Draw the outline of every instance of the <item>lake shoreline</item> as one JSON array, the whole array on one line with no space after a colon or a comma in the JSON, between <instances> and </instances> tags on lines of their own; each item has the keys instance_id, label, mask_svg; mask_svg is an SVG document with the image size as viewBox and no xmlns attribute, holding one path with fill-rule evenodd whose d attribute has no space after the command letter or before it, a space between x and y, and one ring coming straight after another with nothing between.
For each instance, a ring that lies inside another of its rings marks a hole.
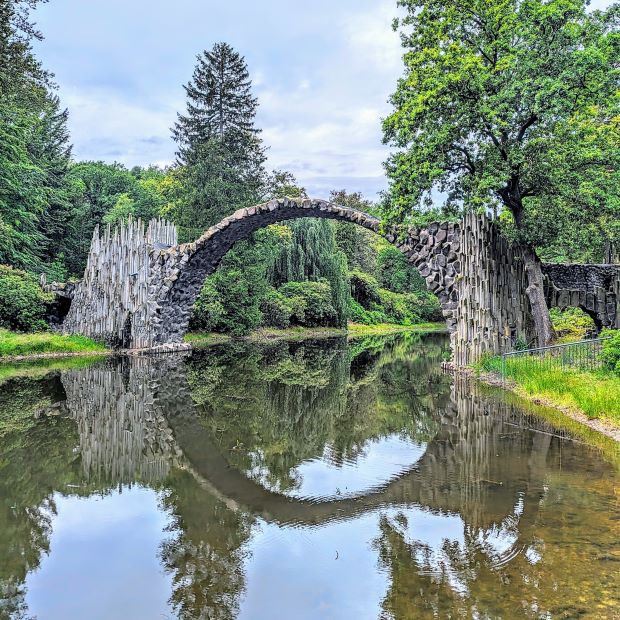
<instances>
[{"instance_id":1,"label":"lake shoreline","mask_svg":"<svg viewBox=\"0 0 620 620\"><path fill-rule=\"evenodd\" d=\"M443 365L445 370L454 374L460 374L474 379L488 386L500 389L510 393L522 400L537 406L557 411L568 419L584 426L611 439L620 444L620 427L609 420L598 418L590 418L582 411L574 407L569 407L556 402L553 399L537 395L529 394L515 382L510 379L504 379L495 373L481 372L471 368L455 368L450 362Z\"/></svg>"},{"instance_id":2,"label":"lake shoreline","mask_svg":"<svg viewBox=\"0 0 620 620\"><path fill-rule=\"evenodd\" d=\"M238 336L211 332L199 333L189 333L185 341L197 347L202 347L236 341L243 341L257 343L263 343L284 340L326 339L340 337L351 339L370 336L380 336L407 333L440 333L446 331L445 325L441 323L426 323L408 326L387 324L375 325L349 324L349 329L324 327L310 328L290 328L286 329L262 328L253 331L246 335Z\"/></svg>"},{"instance_id":3,"label":"lake shoreline","mask_svg":"<svg viewBox=\"0 0 620 620\"><path fill-rule=\"evenodd\" d=\"M349 329L324 327L314 328L298 328L280 329L262 328L242 336L210 332L206 333L188 333L185 342L190 345L191 349L200 348L237 341L243 341L257 343L263 343L286 340L326 339L340 337L351 339L369 336L379 336L406 333L440 333L446 330L443 323L425 323L409 326L385 324L381 325L368 325L350 324ZM104 349L88 351L55 351L7 356L0 356L0 364L62 358L96 356L105 357L131 355L137 355L125 350ZM139 355L161 354L161 351L150 351L146 349L140 351Z\"/></svg>"}]
</instances>

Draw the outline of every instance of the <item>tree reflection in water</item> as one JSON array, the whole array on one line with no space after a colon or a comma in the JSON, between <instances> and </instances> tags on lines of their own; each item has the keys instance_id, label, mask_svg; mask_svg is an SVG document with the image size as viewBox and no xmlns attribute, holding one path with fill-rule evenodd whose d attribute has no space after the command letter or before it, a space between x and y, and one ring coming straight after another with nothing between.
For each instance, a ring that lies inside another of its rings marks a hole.
<instances>
[{"instance_id":1,"label":"tree reflection in water","mask_svg":"<svg viewBox=\"0 0 620 620\"><path fill-rule=\"evenodd\" d=\"M66 370L40 381L18 380L0 386L0 537L2 616L26 615L23 582L48 550L55 494L87 496L138 483L160 491L160 506L170 517L168 537L161 545L160 560L172 577L171 606L180 618L235 618L241 611L254 540L266 522L283 529L326 527L330 522L354 521L365 513L377 515L377 537L373 544L389 583L382 605L385 618L464 617L574 617L596 611L596 617L609 617L618 600L619 520L614 490L618 474L594 449L563 439L546 423L466 383L440 374L440 360L447 341L440 336L406 338L368 339L350 344L340 339L318 342L225 345L189 356L110 361L79 370ZM328 492L316 497L303 497L309 464L344 472L362 468L367 484L351 494ZM370 472L367 458L380 443L389 439L414 449L415 459L395 471ZM418 524L420 515L451 525L437 540L426 540Z\"/></svg>"}]
</instances>

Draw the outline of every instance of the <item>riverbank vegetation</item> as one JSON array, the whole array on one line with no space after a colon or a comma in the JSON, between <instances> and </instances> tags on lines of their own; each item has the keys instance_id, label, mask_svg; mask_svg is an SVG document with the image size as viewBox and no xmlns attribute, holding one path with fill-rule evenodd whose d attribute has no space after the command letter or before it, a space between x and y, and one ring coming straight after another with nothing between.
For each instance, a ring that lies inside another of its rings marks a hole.
<instances>
[{"instance_id":1,"label":"riverbank vegetation","mask_svg":"<svg viewBox=\"0 0 620 620\"><path fill-rule=\"evenodd\" d=\"M101 344L83 336L67 336L51 332L25 333L17 333L4 329L0 329L0 362L4 357L35 356L41 354L68 353L99 353L106 352L107 348Z\"/></svg>"},{"instance_id":2,"label":"riverbank vegetation","mask_svg":"<svg viewBox=\"0 0 620 620\"><path fill-rule=\"evenodd\" d=\"M482 360L478 366L478 370L503 376L507 381L508 387L513 386L519 394L534 398L543 403L583 413L588 417L604 419L620 429L620 331L606 333L612 338L604 343L602 353L603 367L599 370L589 371L568 367L552 357L541 358L528 356L509 358L491 357Z\"/></svg>"},{"instance_id":3,"label":"riverbank vegetation","mask_svg":"<svg viewBox=\"0 0 620 620\"><path fill-rule=\"evenodd\" d=\"M445 331L445 325L441 323L421 323L413 325L401 325L388 323L368 325L349 322L346 328L324 327L309 328L305 327L273 328L266 327L255 330L238 338L252 342L267 342L277 340L287 340L291 341L305 339L317 339L348 336L351 340L368 336L380 336L428 332L438 332ZM231 341L236 336L229 334L225 334L213 332L191 332L186 335L185 340L195 346L207 346Z\"/></svg>"}]
</instances>

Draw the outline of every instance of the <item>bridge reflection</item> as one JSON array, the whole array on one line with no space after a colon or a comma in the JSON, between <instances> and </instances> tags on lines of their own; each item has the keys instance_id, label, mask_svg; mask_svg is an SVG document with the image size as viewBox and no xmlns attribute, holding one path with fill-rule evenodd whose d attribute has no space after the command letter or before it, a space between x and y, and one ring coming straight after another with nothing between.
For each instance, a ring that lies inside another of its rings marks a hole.
<instances>
[{"instance_id":1,"label":"bridge reflection","mask_svg":"<svg viewBox=\"0 0 620 620\"><path fill-rule=\"evenodd\" d=\"M399 362L403 376L392 378L390 366L398 359L398 351L389 351L366 363L362 374L342 342L329 349L308 350L303 371L289 369L290 352L268 351L253 363L263 368L253 377L247 357L240 351L230 359L195 360L144 358L62 373L68 414L77 421L84 474L91 479L107 479L110 484L163 481L175 465L190 472L200 487L221 499L227 506L277 523L311 526L388 506L418 505L432 511L457 514L474 527L490 527L503 521L520 498L538 504L548 471L559 462L561 448L564 472L570 471L572 450L581 451L574 442L564 442L541 420L531 420L526 430L522 413L501 399L480 395L480 389L463 380L454 381L449 389L437 390L434 382L443 381L427 356ZM356 457L368 441L400 431L403 418L408 418L407 438L424 449L421 458L405 466L397 478L373 485L351 497L296 497L281 491L293 487L295 470L303 461L321 456L326 445L340 455L335 461ZM268 483L251 476L257 458L262 459ZM405 391L390 404L389 383L399 381ZM374 411L396 405L379 423L371 418ZM244 381L236 386L228 380L241 372L235 362L245 367ZM382 382L367 381L368 377L387 368ZM307 360L313 356L320 371L313 376ZM398 408L407 400L405 414Z\"/></svg>"},{"instance_id":2,"label":"bridge reflection","mask_svg":"<svg viewBox=\"0 0 620 620\"><path fill-rule=\"evenodd\" d=\"M440 617L455 608L467 617L473 600L479 613L492 615L498 589L505 588L514 618L531 612L523 611L542 591L558 608L562 587L556 582L562 553L570 553L585 584L589 579L582 557L592 557L593 549L570 546L575 524L559 518L551 532L546 504L563 493L577 501L584 497L583 474L588 471L603 497L612 493L614 470L596 451L562 437L550 425L467 382L442 375L439 370L445 339L432 335L423 340L372 340L351 344L339 339L321 343L278 343L266 346L231 345L199 354L107 361L83 369L60 371L52 391L60 402L43 409L25 447L3 445L2 456L9 465L7 480L20 479L15 489L0 483L5 505L18 507L0 514L11 541L0 533L0 550L5 549L8 569L0 573L3 596L18 608L18 586L48 547L54 493L90 495L125 485L142 484L160 491L161 504L171 517L170 538L161 545L160 559L173 578L172 605L181 618L236 617L247 583L247 564L256 532L267 526L311 533L345 521L350 525L373 514L378 528L373 547L390 583L382 604L387 617ZM339 471L350 465L364 474L363 483L350 493L328 487L313 496L305 478L316 464ZM589 500L582 503L579 518L596 527L599 544L613 546L617 526ZM372 463L372 448L387 438L404 448L405 458L391 471ZM439 523L442 534L435 542L427 540L417 524L422 515ZM30 461L31 481L11 475L11 466L18 470L22 452ZM599 570L599 583L614 588L610 564ZM50 474L39 474L38 462L55 465ZM553 574L556 590L543 581Z\"/></svg>"}]
</instances>

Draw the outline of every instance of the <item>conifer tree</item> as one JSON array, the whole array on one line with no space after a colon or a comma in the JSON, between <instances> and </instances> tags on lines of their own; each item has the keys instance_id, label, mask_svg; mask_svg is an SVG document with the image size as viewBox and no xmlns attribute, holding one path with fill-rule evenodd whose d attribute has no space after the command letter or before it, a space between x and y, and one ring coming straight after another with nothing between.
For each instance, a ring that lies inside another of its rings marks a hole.
<instances>
[{"instance_id":1,"label":"conifer tree","mask_svg":"<svg viewBox=\"0 0 620 620\"><path fill-rule=\"evenodd\" d=\"M0 235L3 240L0 249L0 262L32 270L48 269L44 264L54 259L53 243L63 236L63 228L70 205L67 199L64 183L70 157L66 111L61 110L59 99L53 92L52 76L44 70L32 51L31 40L40 40L42 36L34 27L29 16L29 10L36 7L38 0L0 0Z\"/></svg>"},{"instance_id":2,"label":"conifer tree","mask_svg":"<svg viewBox=\"0 0 620 620\"><path fill-rule=\"evenodd\" d=\"M251 83L245 59L227 43L217 43L211 50L199 55L192 79L185 87L187 98L187 113L179 115L173 130L173 136L178 145L177 160L183 171L183 180L186 190L183 199L179 203L176 215L182 236L190 238L237 209L259 201L265 181L264 164L265 156L258 129L253 125L258 103L251 90Z\"/></svg>"}]
</instances>

